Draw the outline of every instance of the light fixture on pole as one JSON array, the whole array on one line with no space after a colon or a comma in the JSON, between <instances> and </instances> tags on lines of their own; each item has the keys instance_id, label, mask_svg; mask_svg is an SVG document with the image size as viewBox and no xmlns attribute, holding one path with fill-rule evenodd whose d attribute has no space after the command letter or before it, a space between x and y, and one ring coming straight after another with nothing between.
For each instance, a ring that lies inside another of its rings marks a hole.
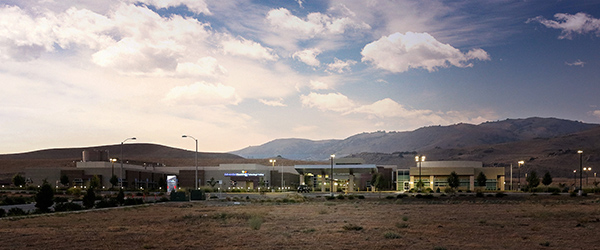
<instances>
[{"instance_id":1,"label":"light fixture on pole","mask_svg":"<svg viewBox=\"0 0 600 250\"><path fill-rule=\"evenodd\" d=\"M331 165L330 174L330 189L331 197L335 196L334 195L333 190L334 185L333 184L333 170L335 154L331 154L333 155L330 155L330 161Z\"/></svg>"},{"instance_id":2,"label":"light fixture on pole","mask_svg":"<svg viewBox=\"0 0 600 250\"><path fill-rule=\"evenodd\" d=\"M273 170L274 172L275 170L274 165L276 161L275 159L271 159L268 161L272 164ZM271 178L271 182L273 179L274 178Z\"/></svg>"},{"instance_id":3,"label":"light fixture on pole","mask_svg":"<svg viewBox=\"0 0 600 250\"><path fill-rule=\"evenodd\" d=\"M590 167L585 168L584 166L583 171L586 171L586 186L588 185L588 174L587 172L589 172L593 169Z\"/></svg>"},{"instance_id":4,"label":"light fixture on pole","mask_svg":"<svg viewBox=\"0 0 600 250\"><path fill-rule=\"evenodd\" d=\"M577 153L579 154L580 158L580 179L579 194L581 195L583 194L582 187L582 176L583 172L582 163L582 158L583 152L582 150L578 150Z\"/></svg>"},{"instance_id":5,"label":"light fixture on pole","mask_svg":"<svg viewBox=\"0 0 600 250\"><path fill-rule=\"evenodd\" d=\"M519 170L518 177L518 191L521 191L521 184L520 180L521 174L520 176L521 172L521 168L524 164L524 161L520 160L522 161L518 161L518 166Z\"/></svg>"},{"instance_id":6,"label":"light fixture on pole","mask_svg":"<svg viewBox=\"0 0 600 250\"><path fill-rule=\"evenodd\" d=\"M126 141L131 140L136 140L136 137L130 137L132 138L128 138L121 142L121 157L120 161L121 165L120 176L120 188L123 189L123 146Z\"/></svg>"},{"instance_id":7,"label":"light fixture on pole","mask_svg":"<svg viewBox=\"0 0 600 250\"><path fill-rule=\"evenodd\" d=\"M190 138L194 140L195 142L196 149L195 154L195 189L198 190L198 140L192 136L186 135L182 135L182 138Z\"/></svg>"},{"instance_id":8,"label":"light fixture on pole","mask_svg":"<svg viewBox=\"0 0 600 250\"><path fill-rule=\"evenodd\" d=\"M417 188L420 192L421 189L421 185L423 184L421 177L421 174L422 162L425 161L426 157L423 155L418 155L416 156L415 157L415 161L419 164L418 169L419 167L419 182L417 184Z\"/></svg>"}]
</instances>

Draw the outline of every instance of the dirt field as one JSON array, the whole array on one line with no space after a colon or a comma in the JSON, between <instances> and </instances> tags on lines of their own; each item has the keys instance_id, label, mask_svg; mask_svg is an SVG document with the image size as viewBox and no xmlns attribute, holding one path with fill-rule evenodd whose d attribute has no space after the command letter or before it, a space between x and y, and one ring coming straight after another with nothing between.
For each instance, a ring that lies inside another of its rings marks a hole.
<instances>
[{"instance_id":1,"label":"dirt field","mask_svg":"<svg viewBox=\"0 0 600 250\"><path fill-rule=\"evenodd\" d=\"M599 197L537 196L527 196L515 199L510 196L502 198L451 197L428 199L407 198L401 199L348 199L327 201L321 198L295 203L271 202L240 202L226 201L174 202L79 213L59 214L0 220L0 249L221 249L600 249L600 201Z\"/></svg>"}]
</instances>

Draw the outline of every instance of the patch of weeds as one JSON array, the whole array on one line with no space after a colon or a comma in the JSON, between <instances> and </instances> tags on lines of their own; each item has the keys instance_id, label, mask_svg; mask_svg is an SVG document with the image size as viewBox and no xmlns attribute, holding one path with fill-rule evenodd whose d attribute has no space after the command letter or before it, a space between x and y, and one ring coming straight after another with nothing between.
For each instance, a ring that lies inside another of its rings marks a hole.
<instances>
[{"instance_id":1,"label":"patch of weeds","mask_svg":"<svg viewBox=\"0 0 600 250\"><path fill-rule=\"evenodd\" d=\"M321 209L321 211L320 209L318 213L321 214L328 214L328 211L325 209Z\"/></svg>"},{"instance_id":2,"label":"patch of weeds","mask_svg":"<svg viewBox=\"0 0 600 250\"><path fill-rule=\"evenodd\" d=\"M548 241L540 243L540 246L549 247L550 246L550 242Z\"/></svg>"},{"instance_id":3,"label":"patch of weeds","mask_svg":"<svg viewBox=\"0 0 600 250\"><path fill-rule=\"evenodd\" d=\"M351 200L355 199L355 196L354 195L350 195L349 194L348 199Z\"/></svg>"},{"instance_id":4,"label":"patch of weeds","mask_svg":"<svg viewBox=\"0 0 600 250\"><path fill-rule=\"evenodd\" d=\"M304 233L311 233L316 232L316 229L312 228L307 228L309 229L305 229L300 232Z\"/></svg>"},{"instance_id":5,"label":"patch of weeds","mask_svg":"<svg viewBox=\"0 0 600 250\"><path fill-rule=\"evenodd\" d=\"M446 250L446 247L438 246L436 246L432 249L435 250Z\"/></svg>"},{"instance_id":6,"label":"patch of weeds","mask_svg":"<svg viewBox=\"0 0 600 250\"><path fill-rule=\"evenodd\" d=\"M363 229L363 227L358 225L356 225L349 223L351 224L344 225L343 228L344 230L351 231L359 231Z\"/></svg>"},{"instance_id":7,"label":"patch of weeds","mask_svg":"<svg viewBox=\"0 0 600 250\"><path fill-rule=\"evenodd\" d=\"M389 195L384 198L389 199L393 199L396 197L392 195Z\"/></svg>"},{"instance_id":8,"label":"patch of weeds","mask_svg":"<svg viewBox=\"0 0 600 250\"><path fill-rule=\"evenodd\" d=\"M156 247L149 245L143 245L143 248L146 249L153 249Z\"/></svg>"},{"instance_id":9,"label":"patch of weeds","mask_svg":"<svg viewBox=\"0 0 600 250\"><path fill-rule=\"evenodd\" d=\"M487 224L487 221L485 220L481 220L480 219L479 224Z\"/></svg>"},{"instance_id":10,"label":"patch of weeds","mask_svg":"<svg viewBox=\"0 0 600 250\"><path fill-rule=\"evenodd\" d=\"M404 221L408 221L408 217L407 216L403 216L402 219Z\"/></svg>"},{"instance_id":11,"label":"patch of weeds","mask_svg":"<svg viewBox=\"0 0 600 250\"><path fill-rule=\"evenodd\" d=\"M344 195L341 194L337 196L337 200L338 199L342 200L345 199Z\"/></svg>"},{"instance_id":12,"label":"patch of weeds","mask_svg":"<svg viewBox=\"0 0 600 250\"><path fill-rule=\"evenodd\" d=\"M249 226L250 224L251 229L255 230L259 230L263 222L263 218L260 216L255 216L257 215L253 216L248 220Z\"/></svg>"},{"instance_id":13,"label":"patch of weeds","mask_svg":"<svg viewBox=\"0 0 600 250\"><path fill-rule=\"evenodd\" d=\"M384 238L389 239L398 239L402 237L398 234L394 232L390 231L384 233Z\"/></svg>"},{"instance_id":14,"label":"patch of weeds","mask_svg":"<svg viewBox=\"0 0 600 250\"><path fill-rule=\"evenodd\" d=\"M410 226L406 223L396 223L395 227L396 225L396 227L401 229L403 228L407 228Z\"/></svg>"}]
</instances>

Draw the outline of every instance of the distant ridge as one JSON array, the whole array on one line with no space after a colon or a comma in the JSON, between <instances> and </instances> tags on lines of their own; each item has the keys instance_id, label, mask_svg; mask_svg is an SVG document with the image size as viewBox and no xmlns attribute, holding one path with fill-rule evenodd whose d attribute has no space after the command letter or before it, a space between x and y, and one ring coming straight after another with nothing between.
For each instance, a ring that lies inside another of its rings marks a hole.
<instances>
[{"instance_id":1,"label":"distant ridge","mask_svg":"<svg viewBox=\"0 0 600 250\"><path fill-rule=\"evenodd\" d=\"M524 119L508 119L500 121L488 122L477 125L463 123L447 126L432 126L420 128L414 131L398 132L390 132L380 131L369 133L363 133L351 136L343 140L329 140L315 141L303 139L279 139L271 141L259 146L252 146L229 153L248 158L258 158L271 157L278 155L291 159L302 160L326 160L331 153L342 156L366 152L388 153L412 151L423 151L435 149L462 148L522 141L537 138L550 138L574 133L594 128L600 125L554 118L546 118L534 117Z\"/></svg>"}]
</instances>

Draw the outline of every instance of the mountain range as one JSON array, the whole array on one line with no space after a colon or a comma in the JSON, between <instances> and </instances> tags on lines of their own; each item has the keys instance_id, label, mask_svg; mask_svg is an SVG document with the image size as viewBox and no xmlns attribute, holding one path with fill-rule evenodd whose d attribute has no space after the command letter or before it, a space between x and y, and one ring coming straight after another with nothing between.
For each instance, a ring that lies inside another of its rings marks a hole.
<instances>
[{"instance_id":1,"label":"mountain range","mask_svg":"<svg viewBox=\"0 0 600 250\"><path fill-rule=\"evenodd\" d=\"M279 155L285 158L301 160L327 160L331 154L342 156L366 152L386 153L403 152L420 152L435 149L455 149L531 140L537 138L551 138L579 132L600 126L596 124L590 124L574 121L552 118L541 118L535 117L524 119L509 119L501 121L489 122L476 125L462 123L448 126L436 126L424 127L413 131L399 132L392 132L380 131L369 133L361 133L342 140L324 140L316 141L304 139L277 139L259 146L251 146L231 153L247 158L266 158Z\"/></svg>"}]
</instances>

